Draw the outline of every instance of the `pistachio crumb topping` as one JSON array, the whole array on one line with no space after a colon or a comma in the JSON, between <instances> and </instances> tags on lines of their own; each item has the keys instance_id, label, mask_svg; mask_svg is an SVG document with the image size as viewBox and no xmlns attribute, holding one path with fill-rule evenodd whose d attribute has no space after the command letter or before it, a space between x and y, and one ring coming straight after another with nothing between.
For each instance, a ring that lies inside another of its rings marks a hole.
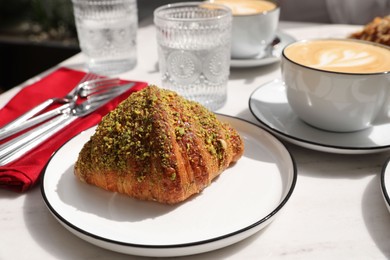
<instances>
[{"instance_id":1,"label":"pistachio crumb topping","mask_svg":"<svg viewBox=\"0 0 390 260\"><path fill-rule=\"evenodd\" d=\"M168 178L173 181L177 180L177 164L174 152L173 141L183 142L182 152L190 152L193 147L195 135L202 139L206 150L222 165L227 145L226 140L229 136L228 131L220 132L224 126L217 120L216 116L198 103L184 99L174 92L158 88L154 86L149 86L141 91L135 92L104 117L98 126L95 134L90 138L92 165L86 165L82 167L91 167L98 169L114 170L125 175L130 164L133 169L137 169L136 178L138 182L144 181L152 166L152 161L159 160L164 173L160 174L168 174ZM173 126L172 133L168 130Z\"/></svg>"}]
</instances>

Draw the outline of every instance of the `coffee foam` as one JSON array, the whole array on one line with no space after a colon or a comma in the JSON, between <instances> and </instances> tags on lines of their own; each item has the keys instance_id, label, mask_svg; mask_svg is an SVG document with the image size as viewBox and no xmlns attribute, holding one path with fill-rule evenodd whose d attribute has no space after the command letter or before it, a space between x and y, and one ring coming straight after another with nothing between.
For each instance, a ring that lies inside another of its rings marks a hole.
<instances>
[{"instance_id":1,"label":"coffee foam","mask_svg":"<svg viewBox=\"0 0 390 260\"><path fill-rule=\"evenodd\" d=\"M276 8L276 4L273 3L268 1L256 0L251 0L247 1L241 0L216 0L212 2L225 5L227 6L232 10L232 14L235 15L251 15L260 13L272 10Z\"/></svg>"},{"instance_id":2,"label":"coffee foam","mask_svg":"<svg viewBox=\"0 0 390 260\"><path fill-rule=\"evenodd\" d=\"M372 73L390 71L390 49L384 48L369 44L362 43L354 41L332 40L320 40L318 41L312 41L296 43L286 48L284 52L288 58L297 63L310 67L323 70L339 72L356 73Z\"/></svg>"}]
</instances>

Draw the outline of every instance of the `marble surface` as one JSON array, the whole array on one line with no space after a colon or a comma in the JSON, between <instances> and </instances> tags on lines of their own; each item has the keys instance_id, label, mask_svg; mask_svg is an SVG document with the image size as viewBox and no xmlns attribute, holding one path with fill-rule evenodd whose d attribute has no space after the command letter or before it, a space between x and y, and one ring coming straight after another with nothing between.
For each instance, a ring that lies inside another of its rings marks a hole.
<instances>
[{"instance_id":1,"label":"marble surface","mask_svg":"<svg viewBox=\"0 0 390 260\"><path fill-rule=\"evenodd\" d=\"M189 260L204 259L382 259L390 259L390 216L381 194L380 185L380 174L383 165L389 156L390 152L365 155L342 155L313 151L286 143L297 164L299 177L293 195L277 218L266 228L245 240L231 246L208 253L180 258ZM76 237L57 222L47 209L41 197L39 185L23 195L0 189L0 260L15 259L140 259L140 257L112 252L92 245ZM259 86L280 76L279 62L268 66L240 69L232 69L228 89L228 102L218 112L240 117L256 123L248 108L248 96ZM157 64L157 55L154 28L149 22L140 23L138 38L138 65L133 71L120 75L124 78L142 80L159 85L160 79ZM342 37L359 28L354 26L340 25L324 25L289 23L281 23L280 29L298 39L322 37ZM84 57L80 53L61 64L74 68L82 68ZM0 95L1 106L18 91L20 86ZM40 75L26 83L39 80Z\"/></svg>"}]
</instances>

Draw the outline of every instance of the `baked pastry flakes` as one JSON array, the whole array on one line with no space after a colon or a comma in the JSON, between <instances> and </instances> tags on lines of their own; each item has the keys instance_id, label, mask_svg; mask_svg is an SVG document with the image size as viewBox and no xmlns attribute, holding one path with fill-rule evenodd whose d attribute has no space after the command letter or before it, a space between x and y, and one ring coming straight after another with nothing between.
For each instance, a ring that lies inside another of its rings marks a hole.
<instances>
[{"instance_id":1,"label":"baked pastry flakes","mask_svg":"<svg viewBox=\"0 0 390 260\"><path fill-rule=\"evenodd\" d=\"M148 200L171 204L180 202L201 191L210 184L213 179L243 155L244 145L239 133L229 125L218 120L214 114L199 104L185 99L174 92L158 88L154 86L149 86L143 90L132 94L115 109L105 116L99 124L94 134L82 149L75 165L75 175L82 181L115 192L122 193L141 200Z\"/></svg>"},{"instance_id":2,"label":"baked pastry flakes","mask_svg":"<svg viewBox=\"0 0 390 260\"><path fill-rule=\"evenodd\" d=\"M382 44L389 46L390 46L390 16L385 16L387 17L377 17L371 22L366 25L361 31L354 33L349 38L365 40Z\"/></svg>"}]
</instances>

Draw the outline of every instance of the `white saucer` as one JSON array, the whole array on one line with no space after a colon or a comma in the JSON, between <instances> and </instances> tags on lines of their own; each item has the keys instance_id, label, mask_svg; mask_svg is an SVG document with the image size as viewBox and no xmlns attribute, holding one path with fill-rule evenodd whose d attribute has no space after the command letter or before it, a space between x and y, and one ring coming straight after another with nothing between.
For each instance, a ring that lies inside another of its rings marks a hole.
<instances>
[{"instance_id":1,"label":"white saucer","mask_svg":"<svg viewBox=\"0 0 390 260\"><path fill-rule=\"evenodd\" d=\"M271 64L280 60L281 55L283 48L295 40L293 37L280 31L278 31L275 38L273 42L268 49L265 57L256 57L249 59L231 59L230 67L240 68L260 66Z\"/></svg>"},{"instance_id":2,"label":"white saucer","mask_svg":"<svg viewBox=\"0 0 390 260\"><path fill-rule=\"evenodd\" d=\"M278 79L265 84L254 91L251 95L249 102L249 107L253 115L267 128L279 137L285 140L300 146L315 150L334 153L351 154L359 154L380 152L390 149L390 120L388 116L382 115L377 118L372 127L361 131L342 133L324 131L313 127L305 123L294 114L287 101L284 84Z\"/></svg>"}]
</instances>

